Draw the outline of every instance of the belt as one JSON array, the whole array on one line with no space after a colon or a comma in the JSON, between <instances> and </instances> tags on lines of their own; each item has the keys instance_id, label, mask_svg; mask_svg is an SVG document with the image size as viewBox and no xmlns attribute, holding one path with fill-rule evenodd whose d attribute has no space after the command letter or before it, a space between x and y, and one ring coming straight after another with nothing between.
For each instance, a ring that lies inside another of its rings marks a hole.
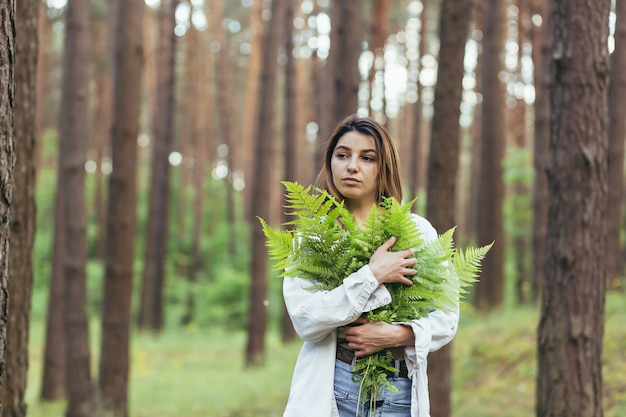
<instances>
[{"instance_id":1,"label":"belt","mask_svg":"<svg viewBox=\"0 0 626 417\"><path fill-rule=\"evenodd\" d=\"M338 343L336 353L336 359L348 364L352 365L355 358L353 351L342 346ZM389 376L393 377L408 378L408 371L405 360L396 360L395 367L400 370L397 374L389 371L386 371Z\"/></svg>"}]
</instances>

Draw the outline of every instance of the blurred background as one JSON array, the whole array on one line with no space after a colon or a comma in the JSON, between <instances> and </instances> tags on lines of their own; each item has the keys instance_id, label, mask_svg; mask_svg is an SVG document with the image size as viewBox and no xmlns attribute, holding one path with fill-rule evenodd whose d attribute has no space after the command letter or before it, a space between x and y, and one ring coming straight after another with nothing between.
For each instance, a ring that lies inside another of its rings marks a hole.
<instances>
[{"instance_id":1,"label":"blurred background","mask_svg":"<svg viewBox=\"0 0 626 417\"><path fill-rule=\"evenodd\" d=\"M280 416L286 401L293 367L301 343L284 312L279 274L271 267L257 215L276 227L286 221L281 180L315 183L325 142L335 124L352 113L376 119L388 128L400 149L406 198L418 197L414 211L428 218L440 233L454 226L457 247L495 243L484 263L481 278L463 301L460 330L453 344L430 360L432 416L534 416L540 372L538 335L560 334L537 325L547 304L587 305L589 357L601 363L600 384L591 384L605 416L626 416L626 332L621 324L625 315L624 154L626 107L624 0L564 10L547 0L17 0L17 103L21 102L20 77L31 81L32 117L21 125L16 115L16 139L31 134L34 146L17 150L15 190L28 189L17 180L30 180L35 207L18 209L33 232L32 247L14 245L23 258L15 263L15 307L22 323L9 329L8 378L3 390L3 415L165 417ZM567 221L598 231L584 246L591 260L573 255L570 271L559 275L559 247L575 240L556 236L554 231L569 229ZM600 162L598 178L581 163L561 164L556 157L569 149ZM594 113L559 113L559 109L585 102ZM577 307L564 307L562 327L580 318ZM558 200L571 202L579 210L557 211ZM563 354L573 370L586 367ZM568 402L568 393L554 394L554 401ZM33 60L20 62L20 55L31 54Z\"/></svg>"}]
</instances>

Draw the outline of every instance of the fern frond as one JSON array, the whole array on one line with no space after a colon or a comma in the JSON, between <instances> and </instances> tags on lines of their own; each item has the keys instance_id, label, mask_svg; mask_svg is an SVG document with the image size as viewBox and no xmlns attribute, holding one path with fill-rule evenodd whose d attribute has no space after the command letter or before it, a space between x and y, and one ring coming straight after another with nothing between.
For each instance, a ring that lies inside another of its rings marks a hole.
<instances>
[{"instance_id":1,"label":"fern frond","mask_svg":"<svg viewBox=\"0 0 626 417\"><path fill-rule=\"evenodd\" d=\"M454 268L459 279L461 288L466 287L477 281L480 271L481 262L493 245L493 243L478 248L472 247L468 247L464 253L461 249L456 251L453 261Z\"/></svg>"}]
</instances>

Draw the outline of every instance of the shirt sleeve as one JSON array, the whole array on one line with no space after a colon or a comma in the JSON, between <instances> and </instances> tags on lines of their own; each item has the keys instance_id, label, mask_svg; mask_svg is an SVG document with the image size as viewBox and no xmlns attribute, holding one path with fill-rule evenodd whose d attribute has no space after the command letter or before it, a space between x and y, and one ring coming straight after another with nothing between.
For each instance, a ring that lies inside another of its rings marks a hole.
<instances>
[{"instance_id":1,"label":"shirt sleeve","mask_svg":"<svg viewBox=\"0 0 626 417\"><path fill-rule=\"evenodd\" d=\"M353 322L363 313L390 303L392 298L384 285L380 285L367 264L357 271L345 278L343 284L331 290L323 291L312 291L306 288L312 286L312 282L296 277L285 277L283 283L283 294L287 310L293 323L294 328L300 337L307 341L319 341L336 328Z\"/></svg>"},{"instance_id":2,"label":"shirt sleeve","mask_svg":"<svg viewBox=\"0 0 626 417\"><path fill-rule=\"evenodd\" d=\"M414 346L409 346L405 348L405 358L407 361L407 366L410 372L425 364L429 353L437 350L449 343L454 337L457 330L459 318L459 302L457 298L457 303L450 307L449 311L433 310L426 316L406 324L411 326L415 336L415 341ZM414 218L419 229L422 233L425 241L432 241L438 238L437 233L433 226L425 219L415 214Z\"/></svg>"}]
</instances>

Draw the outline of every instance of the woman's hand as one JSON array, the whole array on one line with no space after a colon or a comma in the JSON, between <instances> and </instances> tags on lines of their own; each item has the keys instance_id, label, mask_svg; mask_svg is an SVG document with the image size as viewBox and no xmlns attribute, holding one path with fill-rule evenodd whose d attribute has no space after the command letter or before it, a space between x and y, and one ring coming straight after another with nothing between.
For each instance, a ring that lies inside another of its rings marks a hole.
<instances>
[{"instance_id":1,"label":"woman's hand","mask_svg":"<svg viewBox=\"0 0 626 417\"><path fill-rule=\"evenodd\" d=\"M392 352L397 359L401 359L403 352L403 346L409 346L415 344L415 339L413 331L410 326L399 324L391 324L384 322L372 322L360 317L350 325L338 328L338 338L345 339L347 343L347 347L355 351L355 357L363 357L380 351L387 348L392 349Z\"/></svg>"},{"instance_id":2,"label":"woman's hand","mask_svg":"<svg viewBox=\"0 0 626 417\"><path fill-rule=\"evenodd\" d=\"M370 269L380 284L397 282L408 286L412 285L412 281L405 276L414 276L418 272L412 268L418 261L413 257L415 251L411 249L395 252L388 251L396 242L396 237L391 237L376 250L370 259L369 264Z\"/></svg>"}]
</instances>

